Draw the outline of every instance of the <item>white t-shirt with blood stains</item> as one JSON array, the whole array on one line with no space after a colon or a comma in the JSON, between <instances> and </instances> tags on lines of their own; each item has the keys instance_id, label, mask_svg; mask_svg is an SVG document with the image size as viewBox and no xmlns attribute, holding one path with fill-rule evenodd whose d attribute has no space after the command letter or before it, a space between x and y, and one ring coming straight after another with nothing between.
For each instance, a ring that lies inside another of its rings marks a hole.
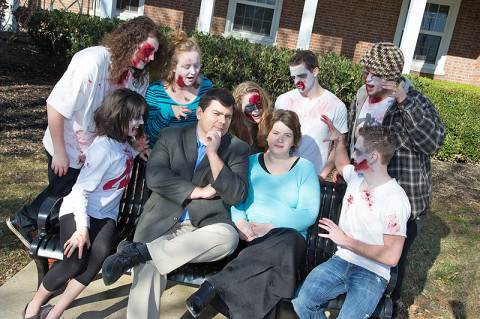
<instances>
[{"instance_id":1,"label":"white t-shirt with blood stains","mask_svg":"<svg viewBox=\"0 0 480 319\"><path fill-rule=\"evenodd\" d=\"M299 147L294 154L307 159L313 163L317 174L321 173L328 158L331 142L324 142L322 141L330 135L329 127L321 121L321 115L326 115L332 120L335 127L342 133L346 133L348 129L347 120L347 111L343 102L332 93L326 90L320 97L310 99L302 96L297 89L295 89L279 96L276 101L275 105L275 109L279 109L290 110L296 112L300 120L302 136Z\"/></svg>"},{"instance_id":2,"label":"white t-shirt with blood stains","mask_svg":"<svg viewBox=\"0 0 480 319\"><path fill-rule=\"evenodd\" d=\"M371 190L363 191L359 191L359 187L364 179L363 175L355 172L353 165L347 165L343 170L343 176L348 185L346 191L343 201L340 219L339 226L347 235L355 239L371 245L383 245L383 235L394 235L406 237L406 224L409 218L411 211L410 203L406 194L402 187L393 179ZM337 255L343 259L349 262L367 269L388 280L390 279L390 267L357 254L342 246L338 245Z\"/></svg>"},{"instance_id":3,"label":"white t-shirt with blood stains","mask_svg":"<svg viewBox=\"0 0 480 319\"><path fill-rule=\"evenodd\" d=\"M361 109L357 122L357 126L355 130L355 137L358 137L358 133L359 129L365 125L367 126L376 125L381 125L383 121L386 112L389 107L395 100L393 97L388 97L377 103L370 103L369 99L367 98L364 103Z\"/></svg>"},{"instance_id":4,"label":"white t-shirt with blood stains","mask_svg":"<svg viewBox=\"0 0 480 319\"><path fill-rule=\"evenodd\" d=\"M65 117L64 126L64 138L66 150L72 168L81 168L85 159L85 153L92 141L95 128L93 113L107 96L116 89L125 87L135 91L144 96L148 85L148 81L137 87L133 85L133 77L129 71L123 83L113 84L109 82L109 76L110 54L104 46L97 46L84 49L74 55L67 70L55 86L47 100L48 104ZM54 147L48 126L43 139L44 146L50 155L54 156Z\"/></svg>"},{"instance_id":5,"label":"white t-shirt with blood stains","mask_svg":"<svg viewBox=\"0 0 480 319\"><path fill-rule=\"evenodd\" d=\"M64 198L60 210L59 217L69 214L74 213L77 228L80 226L89 226L89 216L99 219L109 218L117 220L120 200L124 190L130 180L134 158L139 153L132 148L128 142L121 143L104 136L96 137L86 153L86 157L85 164L82 168L75 184L72 189L71 193Z\"/></svg>"}]
</instances>

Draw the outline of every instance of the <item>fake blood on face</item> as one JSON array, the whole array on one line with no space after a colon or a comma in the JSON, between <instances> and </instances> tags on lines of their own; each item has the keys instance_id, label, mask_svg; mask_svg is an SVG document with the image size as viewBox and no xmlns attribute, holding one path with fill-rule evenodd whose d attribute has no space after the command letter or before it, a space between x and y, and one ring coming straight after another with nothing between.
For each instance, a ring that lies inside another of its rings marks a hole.
<instances>
[{"instance_id":1,"label":"fake blood on face","mask_svg":"<svg viewBox=\"0 0 480 319\"><path fill-rule=\"evenodd\" d=\"M296 83L297 89L298 87L301 91L305 91L305 83L302 81L300 81Z\"/></svg>"},{"instance_id":2,"label":"fake blood on face","mask_svg":"<svg viewBox=\"0 0 480 319\"><path fill-rule=\"evenodd\" d=\"M259 94L255 93L248 98L248 103L244 108L244 113L247 119L252 123L258 124L260 116L262 113L262 106Z\"/></svg>"},{"instance_id":3,"label":"fake blood on face","mask_svg":"<svg viewBox=\"0 0 480 319\"><path fill-rule=\"evenodd\" d=\"M257 94L252 95L249 99L249 103L258 104L256 103L260 102L260 96Z\"/></svg>"},{"instance_id":4,"label":"fake blood on face","mask_svg":"<svg viewBox=\"0 0 480 319\"><path fill-rule=\"evenodd\" d=\"M181 88L185 87L186 85L184 81L184 80L183 76L179 75L176 81L177 86Z\"/></svg>"},{"instance_id":5,"label":"fake blood on face","mask_svg":"<svg viewBox=\"0 0 480 319\"><path fill-rule=\"evenodd\" d=\"M143 42L138 50L138 51L134 60L132 60L132 63L134 67L138 67L138 66L140 62L141 61L145 59L149 59L155 51L155 47L151 44L147 42ZM145 64L149 62L150 61L144 61Z\"/></svg>"},{"instance_id":6,"label":"fake blood on face","mask_svg":"<svg viewBox=\"0 0 480 319\"><path fill-rule=\"evenodd\" d=\"M370 168L366 159L365 159L358 163L354 161L354 169L356 172L360 171L364 171L369 169Z\"/></svg>"}]
</instances>

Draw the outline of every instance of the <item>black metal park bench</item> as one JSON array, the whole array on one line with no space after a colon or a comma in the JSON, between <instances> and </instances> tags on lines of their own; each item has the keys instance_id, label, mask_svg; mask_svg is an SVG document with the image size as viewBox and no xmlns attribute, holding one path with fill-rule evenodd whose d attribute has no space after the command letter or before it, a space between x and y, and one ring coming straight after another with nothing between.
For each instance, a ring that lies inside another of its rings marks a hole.
<instances>
[{"instance_id":1,"label":"black metal park bench","mask_svg":"<svg viewBox=\"0 0 480 319\"><path fill-rule=\"evenodd\" d=\"M342 201L346 188L345 184L322 181L320 184L321 188L321 201L320 210L315 223L307 231L307 251L305 265L300 271L300 277L303 278L315 267L332 257L337 247L332 241L318 236L318 234L325 231L318 227L318 220L325 217L338 223L341 210ZM36 262L38 277L38 286L42 281L44 276L55 261L62 260L63 256L63 250L60 244L59 236L58 212L62 199L48 198L41 207L38 220L38 234L33 240L30 250L30 257ZM136 158L131 179L121 199L117 224L117 244L124 239L132 239L136 223L143 210L144 205L150 193L145 182L145 173L146 163ZM187 264L177 269L168 275L168 280L199 286L206 279L218 272L231 260L237 256L242 247L239 247L233 254L219 261L207 263L197 263ZM387 288L372 317L385 318L391 318L393 307L390 295L396 284L396 268L394 268ZM284 300L277 306L277 319L298 318L295 314L291 304L288 300ZM340 310L346 295L341 295L336 300L331 300L326 308Z\"/></svg>"}]
</instances>

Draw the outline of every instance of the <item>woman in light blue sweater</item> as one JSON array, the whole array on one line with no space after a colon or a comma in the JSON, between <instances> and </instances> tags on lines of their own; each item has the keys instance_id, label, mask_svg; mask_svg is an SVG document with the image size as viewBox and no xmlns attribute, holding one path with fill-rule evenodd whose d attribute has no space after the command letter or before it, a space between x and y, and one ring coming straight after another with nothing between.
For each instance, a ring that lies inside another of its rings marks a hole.
<instances>
[{"instance_id":1,"label":"woman in light blue sweater","mask_svg":"<svg viewBox=\"0 0 480 319\"><path fill-rule=\"evenodd\" d=\"M292 155L299 143L301 136L298 116L292 111L278 110L265 118L265 124L259 129L259 138L266 141L267 152L250 156L249 179L249 192L245 201L231 209L232 219L236 224L240 238L246 247L219 273L205 281L197 292L187 299L187 309L196 317L210 303L223 313L227 312L231 318L275 318L275 305L283 298L293 298L295 290L298 266L305 256L306 245L304 237L308 227L314 223L320 206L320 189L318 179L312 163L307 160Z\"/></svg>"}]
</instances>

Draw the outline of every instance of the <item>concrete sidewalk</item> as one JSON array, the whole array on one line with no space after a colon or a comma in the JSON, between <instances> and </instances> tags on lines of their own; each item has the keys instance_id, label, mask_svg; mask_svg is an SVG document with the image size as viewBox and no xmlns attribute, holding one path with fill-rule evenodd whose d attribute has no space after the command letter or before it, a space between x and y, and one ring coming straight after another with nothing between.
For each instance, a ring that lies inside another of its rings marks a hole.
<instances>
[{"instance_id":1,"label":"concrete sidewalk","mask_svg":"<svg viewBox=\"0 0 480 319\"><path fill-rule=\"evenodd\" d=\"M126 311L129 291L132 279L127 275L122 276L115 284L107 287L104 284L100 273L94 280L76 300L72 304L65 312L62 318L81 318L85 319L116 318L126 318ZM0 287L0 318L11 319L20 318L25 305L32 299L36 291L37 285L37 274L35 264L33 261ZM185 300L198 288L169 281L166 289L161 300L162 318L171 319L186 319L193 318L186 309L185 304ZM205 319L210 318L220 319L225 317L215 311L211 308L207 308L205 312L199 318ZM60 296L56 296L49 301L49 304L54 305L58 300Z\"/></svg>"}]
</instances>

